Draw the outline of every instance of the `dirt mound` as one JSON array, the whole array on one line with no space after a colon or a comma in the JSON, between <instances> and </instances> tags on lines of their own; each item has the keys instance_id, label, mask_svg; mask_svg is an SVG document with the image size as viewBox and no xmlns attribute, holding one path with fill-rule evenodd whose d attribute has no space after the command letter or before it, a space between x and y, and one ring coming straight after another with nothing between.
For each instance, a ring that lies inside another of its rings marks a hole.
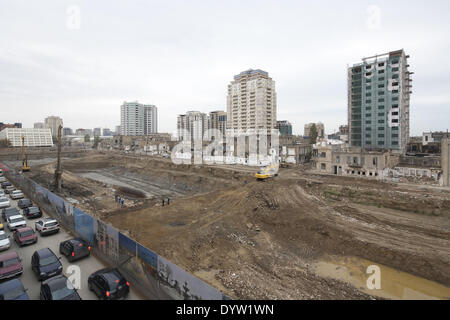
<instances>
[{"instance_id":1,"label":"dirt mound","mask_svg":"<svg viewBox=\"0 0 450 320\"><path fill-rule=\"evenodd\" d=\"M394 219L386 216L379 217L377 211L373 214L351 205L333 208L320 190L326 190L326 185L299 180L286 180L261 183L254 182L177 201L167 207L154 207L111 217L112 224L122 229L129 230L137 240L219 288L235 298L282 298L291 299L314 298L362 298L358 292L343 288L343 284L334 283L333 293L309 271L309 264L323 255L357 256L449 285L450 277L446 272L450 267L449 252L450 238L443 228L428 225L417 228L413 228L414 213ZM424 243L436 248L434 254L420 249ZM387 231L384 220L396 227ZM434 229L437 233L421 231L425 230ZM446 241L437 241L439 237L445 237ZM297 288L308 288L300 293ZM419 235L420 239L412 240Z\"/></svg>"}]
</instances>

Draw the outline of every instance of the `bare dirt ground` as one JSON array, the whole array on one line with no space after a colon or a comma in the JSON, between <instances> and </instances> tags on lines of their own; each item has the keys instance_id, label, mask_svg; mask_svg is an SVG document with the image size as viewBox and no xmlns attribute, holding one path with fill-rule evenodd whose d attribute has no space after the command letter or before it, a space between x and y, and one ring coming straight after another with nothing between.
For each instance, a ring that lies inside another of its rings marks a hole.
<instances>
[{"instance_id":1,"label":"bare dirt ground","mask_svg":"<svg viewBox=\"0 0 450 320\"><path fill-rule=\"evenodd\" d=\"M356 257L384 265L450 287L450 194L448 190L411 185L384 183L379 181L312 174L299 169L282 169L278 178L268 182L256 182L252 176L253 169L237 170L227 166L221 168L188 166L176 166L170 162L119 156L97 155L64 162L64 196L79 199L81 208L98 215L151 249L221 290L232 298L245 299L367 299L374 298L347 283L318 275L311 266L327 256ZM32 178L45 185L52 180L53 164L33 168ZM126 208L118 208L113 199L115 194L120 194L128 199ZM172 198L170 206L162 206L160 199L167 196Z\"/></svg>"}]
</instances>

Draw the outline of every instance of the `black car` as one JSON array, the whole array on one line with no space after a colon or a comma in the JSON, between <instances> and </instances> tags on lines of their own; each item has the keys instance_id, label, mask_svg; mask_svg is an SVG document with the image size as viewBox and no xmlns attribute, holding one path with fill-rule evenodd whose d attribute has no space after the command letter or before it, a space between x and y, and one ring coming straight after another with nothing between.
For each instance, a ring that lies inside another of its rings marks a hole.
<instances>
[{"instance_id":1,"label":"black car","mask_svg":"<svg viewBox=\"0 0 450 320\"><path fill-rule=\"evenodd\" d=\"M26 217L30 219L34 218L38 218L42 217L42 212L40 208L35 206L31 206L23 209L23 215Z\"/></svg>"},{"instance_id":2,"label":"black car","mask_svg":"<svg viewBox=\"0 0 450 320\"><path fill-rule=\"evenodd\" d=\"M54 277L53 277L46 280L41 283L40 296L40 300L82 300L77 291L73 286L71 282L63 275L59 275Z\"/></svg>"},{"instance_id":3,"label":"black car","mask_svg":"<svg viewBox=\"0 0 450 320\"><path fill-rule=\"evenodd\" d=\"M32 207L33 205L32 201L30 199L24 198L19 200L17 206L21 209L27 208L28 207Z\"/></svg>"},{"instance_id":4,"label":"black car","mask_svg":"<svg viewBox=\"0 0 450 320\"><path fill-rule=\"evenodd\" d=\"M97 296L98 298L106 300L115 300L119 299L124 298L129 294L129 283L122 275L117 268L106 268L98 271L90 275L88 279L88 284L89 290L93 291Z\"/></svg>"},{"instance_id":5,"label":"black car","mask_svg":"<svg viewBox=\"0 0 450 320\"><path fill-rule=\"evenodd\" d=\"M31 264L32 269L35 273L39 280L42 281L62 273L63 268L59 258L54 254L52 250L48 248L44 248L35 252L32 257Z\"/></svg>"},{"instance_id":6,"label":"black car","mask_svg":"<svg viewBox=\"0 0 450 320\"><path fill-rule=\"evenodd\" d=\"M91 247L88 242L80 238L76 238L61 242L59 247L59 251L62 255L66 256L68 261L71 262L78 260L84 257L90 256Z\"/></svg>"},{"instance_id":7,"label":"black car","mask_svg":"<svg viewBox=\"0 0 450 320\"><path fill-rule=\"evenodd\" d=\"M4 189L8 186L9 186L13 185L9 182L7 180L6 182L2 182L1 185L2 189Z\"/></svg>"},{"instance_id":8,"label":"black car","mask_svg":"<svg viewBox=\"0 0 450 320\"><path fill-rule=\"evenodd\" d=\"M4 208L2 211L2 217L5 222L6 222L8 217L16 215L20 215L20 213L18 209L14 207L10 207L8 208Z\"/></svg>"}]
</instances>

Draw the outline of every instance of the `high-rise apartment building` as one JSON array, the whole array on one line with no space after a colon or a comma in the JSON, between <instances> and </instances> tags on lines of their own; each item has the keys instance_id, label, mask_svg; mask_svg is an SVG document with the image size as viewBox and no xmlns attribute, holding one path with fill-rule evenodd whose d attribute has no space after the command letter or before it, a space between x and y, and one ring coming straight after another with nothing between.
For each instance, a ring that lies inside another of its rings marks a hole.
<instances>
[{"instance_id":1,"label":"high-rise apartment building","mask_svg":"<svg viewBox=\"0 0 450 320\"><path fill-rule=\"evenodd\" d=\"M71 128L66 127L64 128L63 129L63 136L66 136L73 135L73 132Z\"/></svg>"},{"instance_id":2,"label":"high-rise apartment building","mask_svg":"<svg viewBox=\"0 0 450 320\"><path fill-rule=\"evenodd\" d=\"M267 72L260 70L254 70L250 69L235 76L233 81L228 85L227 108L227 127L233 134L250 134L262 129L269 131L276 128L276 111L277 113L276 103L275 80L274 82Z\"/></svg>"},{"instance_id":3,"label":"high-rise apartment building","mask_svg":"<svg viewBox=\"0 0 450 320\"><path fill-rule=\"evenodd\" d=\"M177 121L177 134L179 140L203 140L205 131L208 129L209 118L207 114L196 111L190 111L185 114L178 116ZM206 139L210 139L207 136Z\"/></svg>"},{"instance_id":4,"label":"high-rise apartment building","mask_svg":"<svg viewBox=\"0 0 450 320\"><path fill-rule=\"evenodd\" d=\"M38 123L34 123L34 128L37 129L44 129L45 127L44 123L42 122L36 122Z\"/></svg>"},{"instance_id":5,"label":"high-rise apartment building","mask_svg":"<svg viewBox=\"0 0 450 320\"><path fill-rule=\"evenodd\" d=\"M223 111L214 111L209 113L209 120L208 129L215 129L219 130L222 134L222 136L225 136L227 127L227 113Z\"/></svg>"},{"instance_id":6,"label":"high-rise apartment building","mask_svg":"<svg viewBox=\"0 0 450 320\"><path fill-rule=\"evenodd\" d=\"M405 152L409 137L410 105L411 83L410 75L413 74L407 70L409 66L407 60L409 56L405 54L404 49L362 59L364 61L348 68L348 110L349 140L351 146L367 149L389 149Z\"/></svg>"},{"instance_id":7,"label":"high-rise apartment building","mask_svg":"<svg viewBox=\"0 0 450 320\"><path fill-rule=\"evenodd\" d=\"M49 128L53 137L57 137L58 135L58 129L60 125L63 126L63 121L60 117L54 116L50 116L46 118L44 122L45 128Z\"/></svg>"},{"instance_id":8,"label":"high-rise apartment building","mask_svg":"<svg viewBox=\"0 0 450 320\"><path fill-rule=\"evenodd\" d=\"M121 135L134 136L147 135L157 133L157 110L156 106L152 105L147 105L141 104L137 102L124 102L121 108L121 118L120 133Z\"/></svg>"},{"instance_id":9,"label":"high-rise apartment building","mask_svg":"<svg viewBox=\"0 0 450 320\"><path fill-rule=\"evenodd\" d=\"M286 120L282 120L284 121L277 121L277 128L282 136L291 136L292 134L292 126L290 122Z\"/></svg>"},{"instance_id":10,"label":"high-rise apartment building","mask_svg":"<svg viewBox=\"0 0 450 320\"><path fill-rule=\"evenodd\" d=\"M95 128L94 127L93 132L94 137L100 137L102 132L102 129L100 128Z\"/></svg>"}]
</instances>

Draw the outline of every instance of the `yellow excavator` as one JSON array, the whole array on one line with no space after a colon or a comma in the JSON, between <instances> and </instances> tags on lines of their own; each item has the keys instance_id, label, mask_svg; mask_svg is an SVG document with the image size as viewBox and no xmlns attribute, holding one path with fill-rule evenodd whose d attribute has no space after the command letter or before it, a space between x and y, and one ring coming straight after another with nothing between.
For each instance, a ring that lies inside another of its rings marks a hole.
<instances>
[{"instance_id":1,"label":"yellow excavator","mask_svg":"<svg viewBox=\"0 0 450 320\"><path fill-rule=\"evenodd\" d=\"M271 153L271 163L268 165L260 168L260 170L255 174L255 178L259 181L264 181L274 177L278 177L279 165L279 160L274 150L272 150Z\"/></svg>"},{"instance_id":2,"label":"yellow excavator","mask_svg":"<svg viewBox=\"0 0 450 320\"><path fill-rule=\"evenodd\" d=\"M255 177L260 181L264 181L271 178L278 176L279 164L270 164L270 165L263 167L255 174Z\"/></svg>"},{"instance_id":3,"label":"yellow excavator","mask_svg":"<svg viewBox=\"0 0 450 320\"><path fill-rule=\"evenodd\" d=\"M22 172L29 172L31 168L29 167L27 163L27 159L25 155L25 145L24 141L25 139L23 135L22 137Z\"/></svg>"}]
</instances>

